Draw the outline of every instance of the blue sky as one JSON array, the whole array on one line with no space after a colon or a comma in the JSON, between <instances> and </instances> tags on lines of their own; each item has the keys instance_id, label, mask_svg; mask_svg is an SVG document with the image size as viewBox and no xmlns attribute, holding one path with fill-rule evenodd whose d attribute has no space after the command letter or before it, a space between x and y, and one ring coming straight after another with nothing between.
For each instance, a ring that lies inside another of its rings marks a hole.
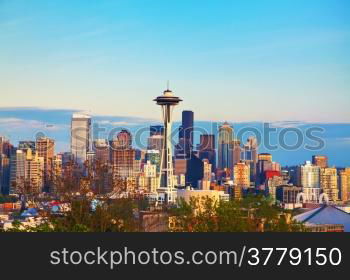
<instances>
[{"instance_id":1,"label":"blue sky","mask_svg":"<svg viewBox=\"0 0 350 280\"><path fill-rule=\"evenodd\" d=\"M178 0L174 1L156 0L76 0L72 1L52 0L0 0L0 90L2 107L18 107L27 106L47 108L83 110L96 114L160 118L159 108L155 107L152 98L160 94L170 79L171 88L185 100L176 111L175 118L179 118L182 109L194 110L199 120L266 121L291 120L325 122L349 122L350 88L350 0L246 0L242 1L220 0Z\"/></svg>"}]
</instances>

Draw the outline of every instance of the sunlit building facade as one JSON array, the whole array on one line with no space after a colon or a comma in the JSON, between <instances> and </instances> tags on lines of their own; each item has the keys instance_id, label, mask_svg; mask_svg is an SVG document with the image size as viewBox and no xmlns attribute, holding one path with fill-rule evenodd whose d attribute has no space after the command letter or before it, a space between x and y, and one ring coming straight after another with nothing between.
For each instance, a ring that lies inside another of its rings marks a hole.
<instances>
[{"instance_id":1,"label":"sunlit building facade","mask_svg":"<svg viewBox=\"0 0 350 280\"><path fill-rule=\"evenodd\" d=\"M308 160L305 164L298 167L298 185L302 187L303 188L303 192L305 196L306 201L318 203L321 191L320 182L320 167L314 165L309 161Z\"/></svg>"},{"instance_id":2,"label":"sunlit building facade","mask_svg":"<svg viewBox=\"0 0 350 280\"><path fill-rule=\"evenodd\" d=\"M71 121L71 151L74 161L79 165L83 165L87 159L87 152L89 151L91 142L91 117L87 115L81 114L73 114Z\"/></svg>"},{"instance_id":3,"label":"sunlit building facade","mask_svg":"<svg viewBox=\"0 0 350 280\"><path fill-rule=\"evenodd\" d=\"M38 152L38 156L43 158L44 160L44 181L45 187L49 188L49 184L51 184L52 178L53 158L54 158L55 150L55 140L47 137L41 137L36 140L36 151Z\"/></svg>"},{"instance_id":4,"label":"sunlit building facade","mask_svg":"<svg viewBox=\"0 0 350 280\"><path fill-rule=\"evenodd\" d=\"M340 197L341 201L345 202L350 200L350 168L346 168L345 170L340 171L339 176L339 181Z\"/></svg>"},{"instance_id":5,"label":"sunlit building facade","mask_svg":"<svg viewBox=\"0 0 350 280\"><path fill-rule=\"evenodd\" d=\"M233 169L233 174L234 184L238 187L242 188L243 189L248 189L250 186L250 166L243 162L240 162L236 164Z\"/></svg>"},{"instance_id":6,"label":"sunlit building facade","mask_svg":"<svg viewBox=\"0 0 350 280\"><path fill-rule=\"evenodd\" d=\"M312 164L313 164L322 168L327 168L328 166L328 157L323 155L315 155L313 156L312 157Z\"/></svg>"},{"instance_id":7,"label":"sunlit building facade","mask_svg":"<svg viewBox=\"0 0 350 280\"><path fill-rule=\"evenodd\" d=\"M335 168L321 168L320 171L320 186L322 190L323 193L325 193L330 201L336 201L340 198L338 198L339 193L338 186L338 182L337 169Z\"/></svg>"},{"instance_id":8,"label":"sunlit building facade","mask_svg":"<svg viewBox=\"0 0 350 280\"><path fill-rule=\"evenodd\" d=\"M221 169L226 169L224 168L232 169L233 167L232 149L233 135L233 128L229 123L225 122L219 127L218 144L218 168Z\"/></svg>"}]
</instances>

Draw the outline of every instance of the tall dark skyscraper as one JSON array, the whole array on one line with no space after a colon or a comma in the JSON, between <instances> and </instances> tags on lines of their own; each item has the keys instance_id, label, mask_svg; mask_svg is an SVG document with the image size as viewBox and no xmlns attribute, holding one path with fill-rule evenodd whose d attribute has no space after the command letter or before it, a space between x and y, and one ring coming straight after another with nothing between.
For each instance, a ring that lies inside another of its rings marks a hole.
<instances>
[{"instance_id":1,"label":"tall dark skyscraper","mask_svg":"<svg viewBox=\"0 0 350 280\"><path fill-rule=\"evenodd\" d=\"M179 128L179 143L176 145L175 150L175 154L176 158L190 158L193 148L193 133L194 119L194 115L193 111L183 111L182 114L182 124Z\"/></svg>"},{"instance_id":2,"label":"tall dark skyscraper","mask_svg":"<svg viewBox=\"0 0 350 280\"><path fill-rule=\"evenodd\" d=\"M198 186L198 181L203 179L203 161L200 159L194 154L192 154L190 158L190 159L187 160L186 182L188 184L195 188L199 187Z\"/></svg>"},{"instance_id":3,"label":"tall dark skyscraper","mask_svg":"<svg viewBox=\"0 0 350 280\"><path fill-rule=\"evenodd\" d=\"M183 138L186 139L186 143L188 141L191 145L192 147L193 143L193 133L194 119L194 115L193 111L183 111L182 114L182 128Z\"/></svg>"},{"instance_id":4,"label":"tall dark skyscraper","mask_svg":"<svg viewBox=\"0 0 350 280\"><path fill-rule=\"evenodd\" d=\"M0 193L4 194L8 194L9 193L10 183L10 157L14 150L12 145L10 144L9 140L5 139L5 137L0 136Z\"/></svg>"},{"instance_id":5,"label":"tall dark skyscraper","mask_svg":"<svg viewBox=\"0 0 350 280\"><path fill-rule=\"evenodd\" d=\"M204 135L200 135L200 144L196 147L198 147L199 157L201 160L206 159L208 159L210 164L212 165L212 172L214 172L216 168L216 159L215 140L215 135L211 134L202 134Z\"/></svg>"}]
</instances>

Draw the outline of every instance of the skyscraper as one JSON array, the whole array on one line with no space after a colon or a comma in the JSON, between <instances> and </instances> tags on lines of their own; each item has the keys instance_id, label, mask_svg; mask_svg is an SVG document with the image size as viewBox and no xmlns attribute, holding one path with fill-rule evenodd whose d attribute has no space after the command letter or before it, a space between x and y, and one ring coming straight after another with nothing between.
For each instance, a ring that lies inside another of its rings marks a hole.
<instances>
[{"instance_id":1,"label":"skyscraper","mask_svg":"<svg viewBox=\"0 0 350 280\"><path fill-rule=\"evenodd\" d=\"M258 143L256 138L252 136L248 137L247 141L243 148L243 159L246 163L250 165L250 172L251 180L252 182L256 181L256 170L258 159Z\"/></svg>"},{"instance_id":2,"label":"skyscraper","mask_svg":"<svg viewBox=\"0 0 350 280\"><path fill-rule=\"evenodd\" d=\"M327 195L329 200L332 201L337 201L338 199L338 192L339 194L338 186L338 182L337 169L335 168L321 168L320 171L320 186L323 192Z\"/></svg>"},{"instance_id":3,"label":"skyscraper","mask_svg":"<svg viewBox=\"0 0 350 280\"><path fill-rule=\"evenodd\" d=\"M114 149L112 152L112 157L111 162L113 173L113 177L116 178L136 177L140 170L139 161L135 161L135 150L133 149Z\"/></svg>"},{"instance_id":4,"label":"skyscraper","mask_svg":"<svg viewBox=\"0 0 350 280\"><path fill-rule=\"evenodd\" d=\"M256 176L255 183L256 181L256 186L261 186L259 185L265 184L265 178L266 180L265 173L267 171L272 170L272 155L268 153L262 153L258 155L258 161L256 165ZM252 162L247 162L250 163Z\"/></svg>"},{"instance_id":5,"label":"skyscraper","mask_svg":"<svg viewBox=\"0 0 350 280\"><path fill-rule=\"evenodd\" d=\"M154 136L155 135L163 135L164 131L164 126L160 125L153 125L151 126L150 127L150 137Z\"/></svg>"},{"instance_id":6,"label":"skyscraper","mask_svg":"<svg viewBox=\"0 0 350 280\"><path fill-rule=\"evenodd\" d=\"M250 186L250 166L243 162L238 162L240 163L235 164L233 173L234 175L234 184L238 187L242 189L248 189Z\"/></svg>"},{"instance_id":7,"label":"skyscraper","mask_svg":"<svg viewBox=\"0 0 350 280\"><path fill-rule=\"evenodd\" d=\"M9 140L2 136L1 138L0 136L0 153L1 155L5 155L6 157L10 158L13 153L15 153L15 149L11 143L10 144Z\"/></svg>"},{"instance_id":8,"label":"skyscraper","mask_svg":"<svg viewBox=\"0 0 350 280\"><path fill-rule=\"evenodd\" d=\"M10 158L8 157L4 154L0 154L0 193L5 194L9 194L10 182Z\"/></svg>"},{"instance_id":9,"label":"skyscraper","mask_svg":"<svg viewBox=\"0 0 350 280\"><path fill-rule=\"evenodd\" d=\"M318 166L312 165L310 161L307 161L305 164L298 167L298 185L301 186L308 202L318 202L321 191L320 184L320 167Z\"/></svg>"},{"instance_id":10,"label":"skyscraper","mask_svg":"<svg viewBox=\"0 0 350 280\"><path fill-rule=\"evenodd\" d=\"M150 150L159 150L157 151L161 152L163 148L163 144L164 136L162 135L153 135L148 138L148 142L147 149Z\"/></svg>"},{"instance_id":11,"label":"skyscraper","mask_svg":"<svg viewBox=\"0 0 350 280\"><path fill-rule=\"evenodd\" d=\"M143 165L143 173L139 178L139 185L147 190L147 192L154 193L157 191L157 174L158 174L157 170L157 166L153 164L149 161L146 161L146 164Z\"/></svg>"},{"instance_id":12,"label":"skyscraper","mask_svg":"<svg viewBox=\"0 0 350 280\"><path fill-rule=\"evenodd\" d=\"M24 194L22 193L36 194L41 192L44 185L43 183L44 169L44 158L38 156L38 152L33 153L29 147L26 151L22 150L17 150L15 154L11 157L11 180L10 193L13 194Z\"/></svg>"},{"instance_id":13,"label":"skyscraper","mask_svg":"<svg viewBox=\"0 0 350 280\"><path fill-rule=\"evenodd\" d=\"M93 147L95 154L95 158L98 164L104 165L108 164L109 160L109 147L107 139L96 139L95 138Z\"/></svg>"},{"instance_id":14,"label":"skyscraper","mask_svg":"<svg viewBox=\"0 0 350 280\"><path fill-rule=\"evenodd\" d=\"M161 172L159 188L158 192L165 194L164 199L165 202L175 202L174 187L173 165L171 140L172 124L172 113L174 106L178 105L182 100L178 97L174 96L173 92L168 89L163 92L163 95L157 97L153 100L162 107L163 118L164 124L164 137L162 153L161 164Z\"/></svg>"},{"instance_id":15,"label":"skyscraper","mask_svg":"<svg viewBox=\"0 0 350 280\"><path fill-rule=\"evenodd\" d=\"M204 166L204 162L200 159L193 153L192 154L190 158L191 159L187 159L186 181L186 183L187 183L193 187L196 188L198 187L198 182L203 179Z\"/></svg>"},{"instance_id":16,"label":"skyscraper","mask_svg":"<svg viewBox=\"0 0 350 280\"><path fill-rule=\"evenodd\" d=\"M58 191L61 186L61 179L63 174L62 155L63 154L59 154L55 156L54 156L53 160L52 177L52 188L50 188L50 192L55 193Z\"/></svg>"},{"instance_id":17,"label":"skyscraper","mask_svg":"<svg viewBox=\"0 0 350 280\"><path fill-rule=\"evenodd\" d=\"M39 157L37 150L34 155L32 153L28 148L27 153L27 155L25 163L25 188L30 188L24 191L29 191L29 193L33 193L37 194L43 191L44 183L44 165L45 165L43 157Z\"/></svg>"},{"instance_id":18,"label":"skyscraper","mask_svg":"<svg viewBox=\"0 0 350 280\"><path fill-rule=\"evenodd\" d=\"M55 142L54 140L47 137L41 137L36 140L36 151L38 152L38 156L43 158L44 160L44 184L46 188L48 188L52 177L53 160L54 156Z\"/></svg>"},{"instance_id":19,"label":"skyscraper","mask_svg":"<svg viewBox=\"0 0 350 280\"><path fill-rule=\"evenodd\" d=\"M243 149L242 149L240 140L236 139L234 139L232 143L233 149L232 147L232 151L233 165L234 165L240 162L242 158L242 153Z\"/></svg>"},{"instance_id":20,"label":"skyscraper","mask_svg":"<svg viewBox=\"0 0 350 280\"><path fill-rule=\"evenodd\" d=\"M27 151L27 149L31 149L32 152L35 152L36 148L36 142L34 141L29 140L25 140L23 141L19 141L18 149L25 151Z\"/></svg>"},{"instance_id":21,"label":"skyscraper","mask_svg":"<svg viewBox=\"0 0 350 280\"><path fill-rule=\"evenodd\" d=\"M8 140L3 136L0 136L0 155L4 154L3 153L3 148L4 144L2 144Z\"/></svg>"},{"instance_id":22,"label":"skyscraper","mask_svg":"<svg viewBox=\"0 0 350 280\"><path fill-rule=\"evenodd\" d=\"M200 135L200 143L198 146L198 153L199 157L201 160L208 159L212 169L211 172L214 172L216 168L216 159L215 140L215 135L211 134L204 134Z\"/></svg>"},{"instance_id":23,"label":"skyscraper","mask_svg":"<svg viewBox=\"0 0 350 280\"><path fill-rule=\"evenodd\" d=\"M12 146L6 138L2 136L0 136L0 193L7 194L9 193L10 181L10 158L12 151Z\"/></svg>"},{"instance_id":24,"label":"skyscraper","mask_svg":"<svg viewBox=\"0 0 350 280\"><path fill-rule=\"evenodd\" d=\"M175 148L175 157L178 158L184 158L189 159L191 155L193 148L193 133L194 117L194 113L191 111L183 111L182 114L182 124L179 128L179 141Z\"/></svg>"},{"instance_id":25,"label":"skyscraper","mask_svg":"<svg viewBox=\"0 0 350 280\"><path fill-rule=\"evenodd\" d=\"M193 133L194 119L194 115L193 111L183 111L182 114L182 133L183 133L182 137L187 140L185 141L192 149L193 141Z\"/></svg>"},{"instance_id":26,"label":"skyscraper","mask_svg":"<svg viewBox=\"0 0 350 280\"><path fill-rule=\"evenodd\" d=\"M340 193L340 197L341 201L345 202L350 200L350 168L346 168L345 170L340 171L339 177Z\"/></svg>"},{"instance_id":27,"label":"skyscraper","mask_svg":"<svg viewBox=\"0 0 350 280\"><path fill-rule=\"evenodd\" d=\"M208 181L209 183L211 182L212 174L211 168L209 160L205 159L203 159L203 181Z\"/></svg>"},{"instance_id":28,"label":"skyscraper","mask_svg":"<svg viewBox=\"0 0 350 280\"><path fill-rule=\"evenodd\" d=\"M272 163L272 155L268 153L260 153L262 154L258 154L258 161L266 161Z\"/></svg>"},{"instance_id":29,"label":"skyscraper","mask_svg":"<svg viewBox=\"0 0 350 280\"><path fill-rule=\"evenodd\" d=\"M132 136L130 132L126 130L121 130L111 144L111 151L110 149L111 157L111 162L113 173L113 178L124 178L133 177L137 176L140 171L140 162L136 160L136 150L132 148Z\"/></svg>"},{"instance_id":30,"label":"skyscraper","mask_svg":"<svg viewBox=\"0 0 350 280\"><path fill-rule=\"evenodd\" d=\"M328 158L327 156L319 155L316 155L312 156L312 164L313 164L322 168L327 168L328 166Z\"/></svg>"},{"instance_id":31,"label":"skyscraper","mask_svg":"<svg viewBox=\"0 0 350 280\"><path fill-rule=\"evenodd\" d=\"M210 163L208 159L203 159L203 177L201 181L201 189L204 190L210 190L210 186L212 177L212 168Z\"/></svg>"},{"instance_id":32,"label":"skyscraper","mask_svg":"<svg viewBox=\"0 0 350 280\"><path fill-rule=\"evenodd\" d=\"M131 133L127 130L126 129L122 129L117 135L115 139L113 140L112 145L112 149L128 149L132 147L132 137Z\"/></svg>"},{"instance_id":33,"label":"skyscraper","mask_svg":"<svg viewBox=\"0 0 350 280\"><path fill-rule=\"evenodd\" d=\"M10 194L16 194L19 188L22 188L24 185L25 176L26 154L23 150L17 149L16 153L12 154L10 161Z\"/></svg>"},{"instance_id":34,"label":"skyscraper","mask_svg":"<svg viewBox=\"0 0 350 280\"><path fill-rule=\"evenodd\" d=\"M71 122L71 152L76 163L83 165L87 159L87 153L90 149L91 137L91 117L86 115L80 114L73 114Z\"/></svg>"},{"instance_id":35,"label":"skyscraper","mask_svg":"<svg viewBox=\"0 0 350 280\"><path fill-rule=\"evenodd\" d=\"M161 155L160 151L156 150L147 150L145 156L145 161L148 162L148 160L151 164L156 166L157 173L158 172L160 171L160 167Z\"/></svg>"},{"instance_id":36,"label":"skyscraper","mask_svg":"<svg viewBox=\"0 0 350 280\"><path fill-rule=\"evenodd\" d=\"M218 168L221 169L226 169L224 168L232 169L233 167L232 149L233 135L233 129L231 125L228 124L230 123L225 122L224 124L219 127L218 146Z\"/></svg>"}]
</instances>

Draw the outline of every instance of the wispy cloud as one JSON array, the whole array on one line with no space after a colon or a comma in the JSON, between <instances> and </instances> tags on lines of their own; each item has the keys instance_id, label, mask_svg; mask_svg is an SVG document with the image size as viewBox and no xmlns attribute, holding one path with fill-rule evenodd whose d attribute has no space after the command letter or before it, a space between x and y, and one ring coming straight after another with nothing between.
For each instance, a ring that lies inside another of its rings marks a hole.
<instances>
[{"instance_id":1,"label":"wispy cloud","mask_svg":"<svg viewBox=\"0 0 350 280\"><path fill-rule=\"evenodd\" d=\"M308 124L307 122L295 121L280 121L278 122L273 122L269 123L271 127L278 128L298 128Z\"/></svg>"},{"instance_id":2,"label":"wispy cloud","mask_svg":"<svg viewBox=\"0 0 350 280\"><path fill-rule=\"evenodd\" d=\"M93 121L96 123L101 125L114 126L134 126L141 125L147 123L151 122L150 121L146 119L144 120L140 119L134 120L136 119L132 119L128 120L99 120Z\"/></svg>"},{"instance_id":3,"label":"wispy cloud","mask_svg":"<svg viewBox=\"0 0 350 280\"><path fill-rule=\"evenodd\" d=\"M16 118L0 118L0 128L8 131L12 131L20 129L39 129L51 131L55 131L65 129L67 129L67 125L61 124L54 124L36 120L28 120Z\"/></svg>"}]
</instances>

